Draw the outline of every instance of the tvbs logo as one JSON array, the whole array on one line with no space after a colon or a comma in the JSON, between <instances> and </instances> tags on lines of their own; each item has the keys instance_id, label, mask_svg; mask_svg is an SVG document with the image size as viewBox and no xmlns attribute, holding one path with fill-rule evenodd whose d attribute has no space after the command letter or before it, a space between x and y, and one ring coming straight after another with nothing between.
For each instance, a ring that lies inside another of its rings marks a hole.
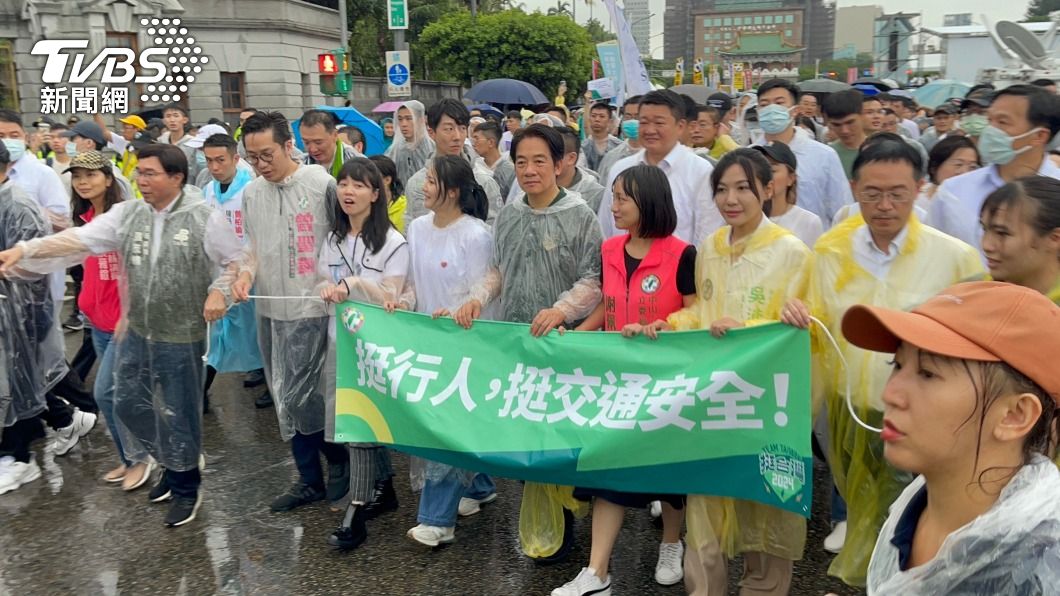
<instances>
[{"instance_id":1,"label":"tvbs logo","mask_svg":"<svg viewBox=\"0 0 1060 596\"><path fill-rule=\"evenodd\" d=\"M36 43L31 51L31 55L42 55L47 57L41 80L47 84L67 83L77 84L86 82L90 76L102 67L100 82L104 84L155 83L160 81L166 76L167 66L165 58L170 52L169 48L150 48L140 52L139 56L130 48L105 48L86 65L86 53L76 51L88 48L89 40L41 40ZM69 77L66 76L69 65ZM137 69L142 73L137 75Z\"/></svg>"}]
</instances>

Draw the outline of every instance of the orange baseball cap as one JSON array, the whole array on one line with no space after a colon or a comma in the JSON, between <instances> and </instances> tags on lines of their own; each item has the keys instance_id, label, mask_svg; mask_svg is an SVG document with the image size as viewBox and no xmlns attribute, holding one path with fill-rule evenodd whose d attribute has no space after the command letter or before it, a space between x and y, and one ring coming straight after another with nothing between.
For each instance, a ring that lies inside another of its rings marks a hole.
<instances>
[{"instance_id":1,"label":"orange baseball cap","mask_svg":"<svg viewBox=\"0 0 1060 596\"><path fill-rule=\"evenodd\" d=\"M1025 287L999 282L969 282L951 286L909 312L856 304L846 312L842 321L842 333L853 345L876 352L894 353L902 341L926 351L958 359L1006 363L1036 383L1060 405L1060 368L1053 359L1060 353L1060 308L1041 293Z\"/></svg>"}]
</instances>

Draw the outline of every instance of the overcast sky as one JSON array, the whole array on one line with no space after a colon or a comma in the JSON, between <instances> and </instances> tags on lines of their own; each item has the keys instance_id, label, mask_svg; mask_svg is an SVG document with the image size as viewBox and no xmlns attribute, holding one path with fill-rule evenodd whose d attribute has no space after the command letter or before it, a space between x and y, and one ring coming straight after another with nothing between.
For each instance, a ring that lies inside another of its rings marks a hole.
<instances>
[{"instance_id":1,"label":"overcast sky","mask_svg":"<svg viewBox=\"0 0 1060 596\"><path fill-rule=\"evenodd\" d=\"M1029 2L1025 0L888 0L875 2L871 0L838 0L838 6L879 5L886 12L922 12L922 26L941 26L944 15L954 13L972 13L974 22L979 22L981 13L995 21L1003 19L1015 20L1023 17ZM602 0L593 0L591 6L584 0L563 0L571 3L575 9L577 20L583 23L589 19L590 13L608 28L609 24L607 12ZM651 48L654 56L661 57L663 41L663 13L665 9L665 0L649 0L653 11ZM556 5L556 0L519 0L526 4L528 10L540 9L544 13L548 8ZM618 0L620 7L623 0Z\"/></svg>"}]
</instances>

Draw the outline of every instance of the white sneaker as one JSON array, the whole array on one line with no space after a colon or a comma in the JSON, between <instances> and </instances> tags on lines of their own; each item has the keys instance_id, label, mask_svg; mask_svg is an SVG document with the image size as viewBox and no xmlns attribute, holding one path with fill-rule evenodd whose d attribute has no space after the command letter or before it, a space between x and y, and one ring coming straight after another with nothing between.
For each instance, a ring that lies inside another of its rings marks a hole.
<instances>
[{"instance_id":1,"label":"white sneaker","mask_svg":"<svg viewBox=\"0 0 1060 596\"><path fill-rule=\"evenodd\" d=\"M481 499L476 499L464 497L461 498L458 507L458 514L463 517L474 515L481 511L481 505L491 503L496 500L497 496L496 491Z\"/></svg>"},{"instance_id":2,"label":"white sneaker","mask_svg":"<svg viewBox=\"0 0 1060 596\"><path fill-rule=\"evenodd\" d=\"M72 416L72 422L69 426L56 430L55 435L49 448L57 456L65 455L78 443L79 439L90 431L94 426L97 420L97 415L79 410L75 410Z\"/></svg>"},{"instance_id":3,"label":"white sneaker","mask_svg":"<svg viewBox=\"0 0 1060 596\"><path fill-rule=\"evenodd\" d=\"M660 543L659 552L659 556L655 571L655 581L661 585L668 586L676 584L683 579L683 559L684 549L683 544L680 540L675 543Z\"/></svg>"},{"instance_id":4,"label":"white sneaker","mask_svg":"<svg viewBox=\"0 0 1060 596\"><path fill-rule=\"evenodd\" d=\"M432 547L436 547L440 545L453 542L455 538L455 527L439 527L420 524L408 531L407 536L411 539L421 544Z\"/></svg>"},{"instance_id":5,"label":"white sneaker","mask_svg":"<svg viewBox=\"0 0 1060 596\"><path fill-rule=\"evenodd\" d=\"M5 456L0 459L0 495L13 491L25 484L37 479L41 477L41 470L33 456L28 463L16 462L12 456Z\"/></svg>"},{"instance_id":6,"label":"white sneaker","mask_svg":"<svg viewBox=\"0 0 1060 596\"><path fill-rule=\"evenodd\" d=\"M831 533L825 539L823 543L824 550L837 555L842 549L844 545L847 531L847 521L841 521L836 523Z\"/></svg>"},{"instance_id":7,"label":"white sneaker","mask_svg":"<svg viewBox=\"0 0 1060 596\"><path fill-rule=\"evenodd\" d=\"M609 574L603 581L598 577L595 570L585 566L574 579L560 587L555 589L551 592L551 596L611 596L611 579Z\"/></svg>"},{"instance_id":8,"label":"white sneaker","mask_svg":"<svg viewBox=\"0 0 1060 596\"><path fill-rule=\"evenodd\" d=\"M652 518L655 519L661 517L662 511L662 506L661 501L652 501L649 507L649 511Z\"/></svg>"}]
</instances>

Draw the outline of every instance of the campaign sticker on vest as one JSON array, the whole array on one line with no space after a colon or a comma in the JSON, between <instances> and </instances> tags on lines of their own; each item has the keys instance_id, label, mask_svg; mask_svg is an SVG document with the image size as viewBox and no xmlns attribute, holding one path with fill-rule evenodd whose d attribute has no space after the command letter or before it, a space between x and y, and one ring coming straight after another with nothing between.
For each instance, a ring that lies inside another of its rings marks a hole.
<instances>
[{"instance_id":1,"label":"campaign sticker on vest","mask_svg":"<svg viewBox=\"0 0 1060 596\"><path fill-rule=\"evenodd\" d=\"M353 334L360 330L365 321L364 315L352 306L347 306L342 313L341 319L344 326L349 333Z\"/></svg>"},{"instance_id":2,"label":"campaign sticker on vest","mask_svg":"<svg viewBox=\"0 0 1060 596\"><path fill-rule=\"evenodd\" d=\"M307 209L309 204L309 198L306 196L301 196L298 200L299 209L303 210Z\"/></svg>"},{"instance_id":3,"label":"campaign sticker on vest","mask_svg":"<svg viewBox=\"0 0 1060 596\"><path fill-rule=\"evenodd\" d=\"M776 444L769 444L759 452L759 466L760 474L770 489L781 502L786 502L796 495L796 501L801 500L801 493L806 481L806 472L804 460L792 449L786 445Z\"/></svg>"},{"instance_id":4,"label":"campaign sticker on vest","mask_svg":"<svg viewBox=\"0 0 1060 596\"><path fill-rule=\"evenodd\" d=\"M190 238L190 234L189 230L181 228L175 235L174 233L173 239L178 246L187 246Z\"/></svg>"},{"instance_id":5,"label":"campaign sticker on vest","mask_svg":"<svg viewBox=\"0 0 1060 596\"><path fill-rule=\"evenodd\" d=\"M643 279L641 285L642 291L648 294L655 293L660 287L660 280L656 275L650 274Z\"/></svg>"},{"instance_id":6,"label":"campaign sticker on vest","mask_svg":"<svg viewBox=\"0 0 1060 596\"><path fill-rule=\"evenodd\" d=\"M704 285L703 292L703 296L705 300L711 299L713 294L713 285L711 279L706 279Z\"/></svg>"}]
</instances>

